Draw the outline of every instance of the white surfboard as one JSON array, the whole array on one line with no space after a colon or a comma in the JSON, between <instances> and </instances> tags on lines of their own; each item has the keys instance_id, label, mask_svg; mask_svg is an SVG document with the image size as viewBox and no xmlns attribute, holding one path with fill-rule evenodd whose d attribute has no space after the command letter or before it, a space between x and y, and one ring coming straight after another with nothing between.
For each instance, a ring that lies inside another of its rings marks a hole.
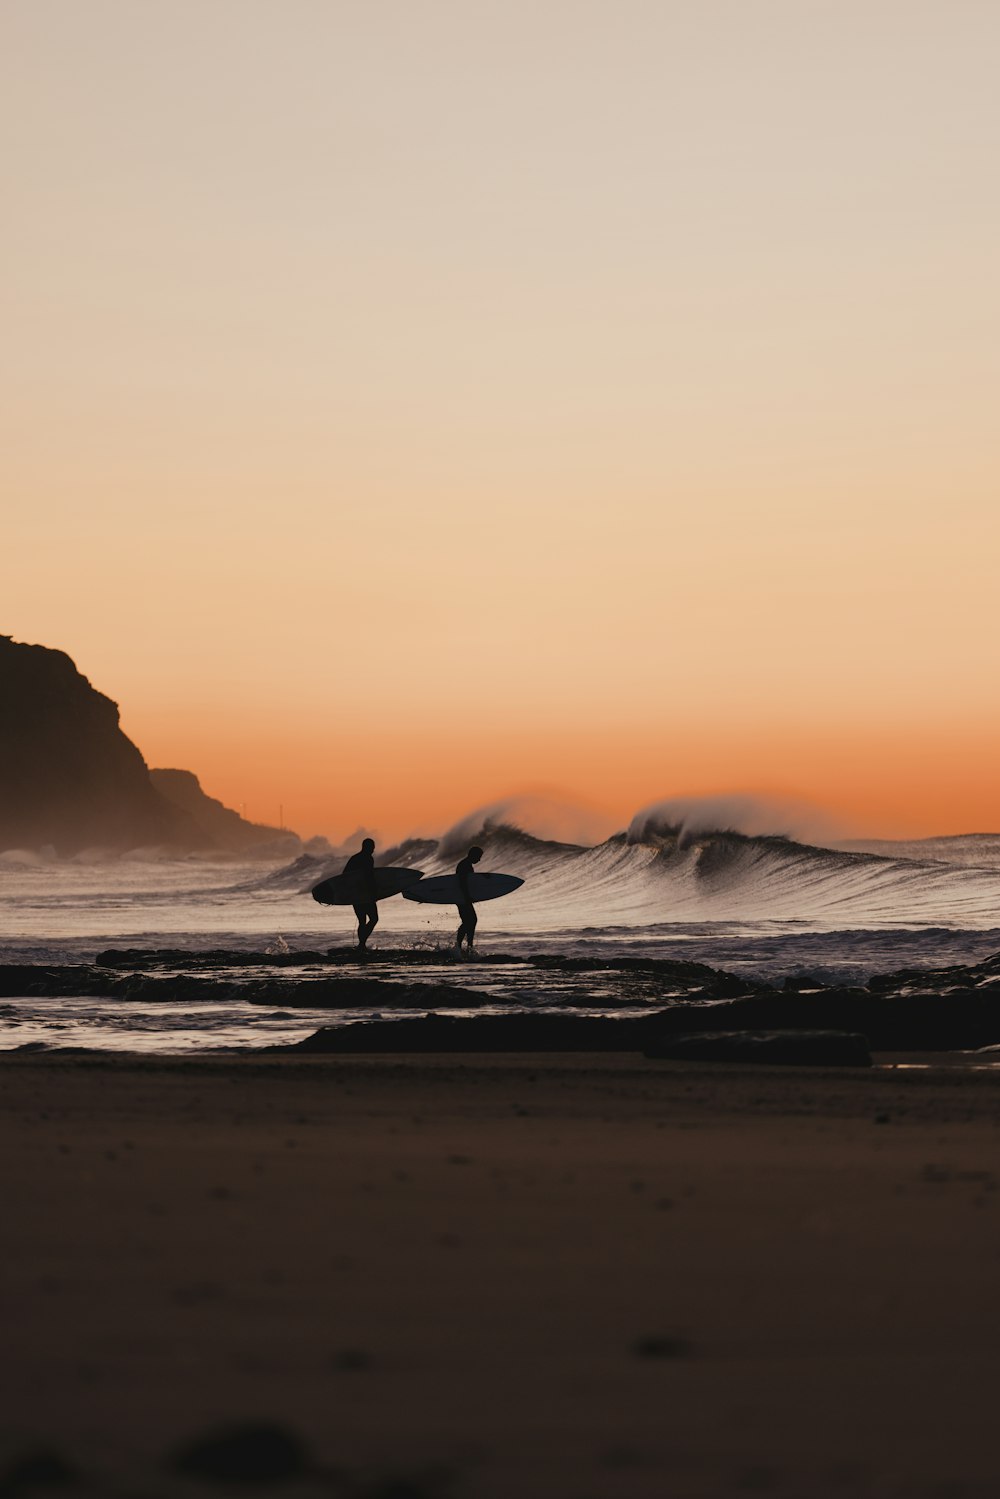
<instances>
[{"instance_id":1,"label":"white surfboard","mask_svg":"<svg viewBox=\"0 0 1000 1499\"><path fill-rule=\"evenodd\" d=\"M423 903L458 904L463 897L457 876L446 875L425 879L402 892L406 899ZM523 879L507 874L473 872L469 878L469 892L474 903L478 903L507 895L523 885Z\"/></svg>"}]
</instances>

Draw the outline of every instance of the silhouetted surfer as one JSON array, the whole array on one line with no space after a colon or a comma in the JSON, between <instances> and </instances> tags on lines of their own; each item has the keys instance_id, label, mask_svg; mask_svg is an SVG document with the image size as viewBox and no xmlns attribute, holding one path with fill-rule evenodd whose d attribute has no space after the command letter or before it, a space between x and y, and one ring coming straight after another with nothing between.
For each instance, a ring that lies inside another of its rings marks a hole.
<instances>
[{"instance_id":1,"label":"silhouetted surfer","mask_svg":"<svg viewBox=\"0 0 1000 1499\"><path fill-rule=\"evenodd\" d=\"M374 866L374 856L375 842L370 838L365 838L360 850L349 858L343 871L343 875L356 875L364 893L362 900L354 904L354 910L358 920L358 947L363 951L379 919L376 892Z\"/></svg>"},{"instance_id":2,"label":"silhouetted surfer","mask_svg":"<svg viewBox=\"0 0 1000 1499\"><path fill-rule=\"evenodd\" d=\"M474 866L483 858L483 849L474 845L456 867L455 874L459 886L460 896L457 906L461 924L456 935L456 947L460 952L464 938L469 952L473 951L474 937L477 924L477 917L469 883L474 871Z\"/></svg>"}]
</instances>

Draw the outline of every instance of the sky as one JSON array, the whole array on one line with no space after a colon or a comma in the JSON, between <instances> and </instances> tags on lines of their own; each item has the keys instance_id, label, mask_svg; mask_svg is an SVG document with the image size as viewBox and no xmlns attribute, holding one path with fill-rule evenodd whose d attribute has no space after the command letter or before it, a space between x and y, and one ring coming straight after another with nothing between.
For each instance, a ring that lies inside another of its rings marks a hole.
<instances>
[{"instance_id":1,"label":"sky","mask_svg":"<svg viewBox=\"0 0 1000 1499\"><path fill-rule=\"evenodd\" d=\"M581 801L613 825L660 798L755 793L813 804L847 833L903 837L1000 828L1000 607L996 579L1000 532L1000 191L1000 6L985 0L206 0L4 0L0 10L0 163L4 211L0 368L0 632L65 650L120 710L149 764L193 768L208 791L255 818L337 838L361 825L391 835L446 826L474 806L530 791Z\"/></svg>"}]
</instances>

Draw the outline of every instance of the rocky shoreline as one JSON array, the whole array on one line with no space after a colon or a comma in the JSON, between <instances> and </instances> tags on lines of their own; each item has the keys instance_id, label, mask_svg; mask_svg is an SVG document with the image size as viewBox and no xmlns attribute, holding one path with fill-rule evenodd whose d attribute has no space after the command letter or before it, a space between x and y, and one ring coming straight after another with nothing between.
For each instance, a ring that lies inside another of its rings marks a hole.
<instances>
[{"instance_id":1,"label":"rocky shoreline","mask_svg":"<svg viewBox=\"0 0 1000 1499\"><path fill-rule=\"evenodd\" d=\"M479 976L495 968L540 982L512 998L439 978L444 956L435 952L387 952L360 963L354 951L269 953L130 949L104 951L89 965L0 965L0 999L82 997L133 1003L242 1003L296 1010L422 1010L413 1019L364 1019L347 1025L324 1026L293 1049L337 1052L522 1051L638 1051L650 1056L739 1054L741 1059L778 1059L779 1053L820 1059L819 1035L827 1035L826 1056L862 1058L862 1051L974 1051L1000 1045L1000 954L975 964L934 969L907 968L873 977L864 986L835 986L800 974L775 987L702 964L638 958L584 959L547 954L483 962ZM413 981L377 973L388 966L414 970ZM542 980L562 975L575 981L572 989L546 987ZM437 970L427 981L416 976L421 967ZM589 976L600 981L600 996L589 991ZM797 1050L787 1041L791 1035L802 1038ZM478 1015L448 1013L486 1010L494 1013ZM734 1036L757 1038L737 1045Z\"/></svg>"}]
</instances>

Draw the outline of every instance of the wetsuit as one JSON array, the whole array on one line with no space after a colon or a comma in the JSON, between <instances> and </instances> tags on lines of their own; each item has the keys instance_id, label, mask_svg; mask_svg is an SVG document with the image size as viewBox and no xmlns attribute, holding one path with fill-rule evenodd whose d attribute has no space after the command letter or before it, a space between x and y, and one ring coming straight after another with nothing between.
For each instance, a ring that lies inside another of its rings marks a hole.
<instances>
[{"instance_id":1,"label":"wetsuit","mask_svg":"<svg viewBox=\"0 0 1000 1499\"><path fill-rule=\"evenodd\" d=\"M356 876L364 892L364 898L353 905L358 921L358 944L363 950L379 919L374 874L374 859L371 853L361 850L349 858L342 874Z\"/></svg>"},{"instance_id":2,"label":"wetsuit","mask_svg":"<svg viewBox=\"0 0 1000 1499\"><path fill-rule=\"evenodd\" d=\"M471 859L467 856L458 863L455 873L460 889L460 897L457 906L461 924L457 932L456 945L460 948L464 939L471 950L477 923L477 917L469 886L469 878L474 872L474 865Z\"/></svg>"}]
</instances>

